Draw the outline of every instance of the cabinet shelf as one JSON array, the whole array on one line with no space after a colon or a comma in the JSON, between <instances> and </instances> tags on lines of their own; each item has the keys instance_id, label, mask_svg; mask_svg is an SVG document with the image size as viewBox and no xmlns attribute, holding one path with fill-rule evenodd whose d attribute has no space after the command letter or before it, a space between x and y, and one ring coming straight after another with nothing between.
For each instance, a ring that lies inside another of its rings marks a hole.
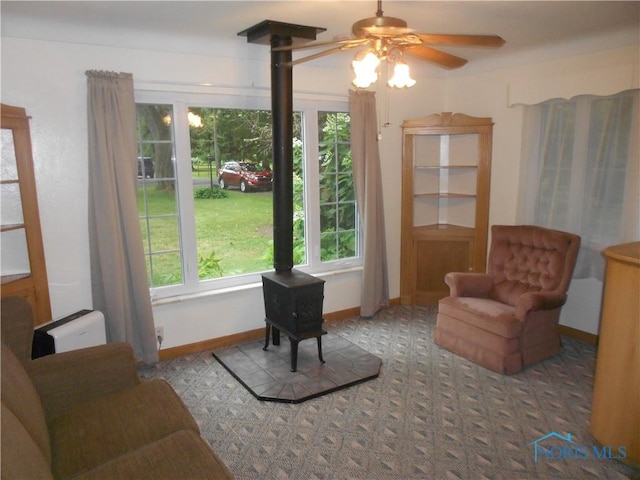
<instances>
[{"instance_id":1,"label":"cabinet shelf","mask_svg":"<svg viewBox=\"0 0 640 480\"><path fill-rule=\"evenodd\" d=\"M417 170L453 170L458 169L462 170L469 169L476 169L479 167L476 165L416 165L414 168Z\"/></svg>"},{"instance_id":2,"label":"cabinet shelf","mask_svg":"<svg viewBox=\"0 0 640 480\"><path fill-rule=\"evenodd\" d=\"M414 194L414 198L437 198L435 199L444 198L476 198L476 195L472 194L455 193L439 192L433 193L424 193Z\"/></svg>"},{"instance_id":3,"label":"cabinet shelf","mask_svg":"<svg viewBox=\"0 0 640 480\"><path fill-rule=\"evenodd\" d=\"M21 274L3 275L0 277L1 281L2 286L3 285L19 281L20 280L25 279L30 277L30 273L23 273Z\"/></svg>"},{"instance_id":4,"label":"cabinet shelf","mask_svg":"<svg viewBox=\"0 0 640 480\"><path fill-rule=\"evenodd\" d=\"M413 232L414 235L468 235L472 234L475 230L474 228L451 224L429 224L426 225L414 227Z\"/></svg>"},{"instance_id":5,"label":"cabinet shelf","mask_svg":"<svg viewBox=\"0 0 640 480\"><path fill-rule=\"evenodd\" d=\"M24 229L26 225L22 224L8 224L6 225L1 225L0 228L0 232L8 232L10 231Z\"/></svg>"}]
</instances>

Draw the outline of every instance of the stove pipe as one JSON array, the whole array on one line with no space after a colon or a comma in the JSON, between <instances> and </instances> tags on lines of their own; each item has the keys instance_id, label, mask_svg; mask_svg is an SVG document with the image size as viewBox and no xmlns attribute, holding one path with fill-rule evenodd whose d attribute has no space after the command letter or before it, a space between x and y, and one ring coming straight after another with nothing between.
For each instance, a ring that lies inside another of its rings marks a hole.
<instances>
[{"instance_id":1,"label":"stove pipe","mask_svg":"<svg viewBox=\"0 0 640 480\"><path fill-rule=\"evenodd\" d=\"M288 46L292 44L292 38L273 35L271 39L271 68L272 102L273 168L273 221L274 267L276 272L284 272L291 271L293 267L293 140L293 112L292 67L283 67L282 65L292 61L292 54L290 50L282 51L273 51L278 47Z\"/></svg>"},{"instance_id":2,"label":"stove pipe","mask_svg":"<svg viewBox=\"0 0 640 480\"><path fill-rule=\"evenodd\" d=\"M237 34L246 37L249 43L267 44L271 46L271 87L272 109L273 163L273 220L274 266L276 272L291 272L293 268L293 121L292 50L273 51L277 48L291 46L296 38L296 44L316 40L317 34L327 29L323 28L291 24L269 20L266 20Z\"/></svg>"}]
</instances>

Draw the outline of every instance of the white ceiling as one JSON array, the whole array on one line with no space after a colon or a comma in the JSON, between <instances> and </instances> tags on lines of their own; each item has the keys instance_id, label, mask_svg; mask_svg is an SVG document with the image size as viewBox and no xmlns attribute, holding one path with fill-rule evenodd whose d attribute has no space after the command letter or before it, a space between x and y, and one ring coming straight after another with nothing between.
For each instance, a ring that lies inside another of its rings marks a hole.
<instances>
[{"instance_id":1,"label":"white ceiling","mask_svg":"<svg viewBox=\"0 0 640 480\"><path fill-rule=\"evenodd\" d=\"M215 1L17 1L1 0L0 5L2 36L9 36L204 54L220 54L222 48L229 56L248 58L265 58L269 53L263 45L246 45L246 39L237 33L266 19L326 28L317 40L326 41L350 33L352 23L362 18L374 16L377 6L377 0ZM640 43L640 1L411 1L385 0L382 5L385 15L403 18L415 30L422 33L497 34L507 41L500 50L444 47L442 49L470 60L464 70L472 68L473 64L515 62L525 51L530 59L537 53L541 60L552 55L584 53Z\"/></svg>"}]
</instances>

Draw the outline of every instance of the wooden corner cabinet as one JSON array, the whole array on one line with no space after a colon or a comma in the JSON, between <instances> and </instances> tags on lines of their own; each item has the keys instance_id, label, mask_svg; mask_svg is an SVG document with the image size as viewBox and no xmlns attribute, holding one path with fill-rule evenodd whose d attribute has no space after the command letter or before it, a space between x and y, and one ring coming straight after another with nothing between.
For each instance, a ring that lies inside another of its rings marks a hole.
<instances>
[{"instance_id":1,"label":"wooden corner cabinet","mask_svg":"<svg viewBox=\"0 0 640 480\"><path fill-rule=\"evenodd\" d=\"M51 320L50 300L39 214L32 155L29 118L23 108L2 104L0 132L1 138L0 179L1 196L0 225L1 260L0 264L1 282L1 297L20 296L28 300L33 308L37 324L45 323Z\"/></svg>"},{"instance_id":2,"label":"wooden corner cabinet","mask_svg":"<svg viewBox=\"0 0 640 480\"><path fill-rule=\"evenodd\" d=\"M492 138L493 123L491 118L477 118L458 113L445 112L418 119L403 121L403 143L401 235L401 282L400 295L402 304L432 305L450 293L443 279L446 273L456 271L484 272L486 267Z\"/></svg>"}]
</instances>

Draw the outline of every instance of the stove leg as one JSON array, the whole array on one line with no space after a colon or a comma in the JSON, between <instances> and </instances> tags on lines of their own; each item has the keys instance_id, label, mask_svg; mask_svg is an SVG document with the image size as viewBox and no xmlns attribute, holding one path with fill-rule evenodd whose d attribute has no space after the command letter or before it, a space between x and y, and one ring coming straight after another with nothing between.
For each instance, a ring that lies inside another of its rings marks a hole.
<instances>
[{"instance_id":1,"label":"stove leg","mask_svg":"<svg viewBox=\"0 0 640 480\"><path fill-rule=\"evenodd\" d=\"M291 372L296 372L297 368L297 363L298 347L299 341L290 338L291 352Z\"/></svg>"},{"instance_id":2,"label":"stove leg","mask_svg":"<svg viewBox=\"0 0 640 480\"><path fill-rule=\"evenodd\" d=\"M323 358L322 353L322 343L320 335L319 337L318 335L317 340L318 351L319 361L324 364L325 363L326 363Z\"/></svg>"},{"instance_id":3,"label":"stove leg","mask_svg":"<svg viewBox=\"0 0 640 480\"><path fill-rule=\"evenodd\" d=\"M265 343L263 349L263 351L266 351L268 349L269 343L270 333L271 327L269 323L266 324L265 337Z\"/></svg>"},{"instance_id":4,"label":"stove leg","mask_svg":"<svg viewBox=\"0 0 640 480\"><path fill-rule=\"evenodd\" d=\"M280 344L280 331L276 326L272 326L272 342L274 346L279 346Z\"/></svg>"}]
</instances>

